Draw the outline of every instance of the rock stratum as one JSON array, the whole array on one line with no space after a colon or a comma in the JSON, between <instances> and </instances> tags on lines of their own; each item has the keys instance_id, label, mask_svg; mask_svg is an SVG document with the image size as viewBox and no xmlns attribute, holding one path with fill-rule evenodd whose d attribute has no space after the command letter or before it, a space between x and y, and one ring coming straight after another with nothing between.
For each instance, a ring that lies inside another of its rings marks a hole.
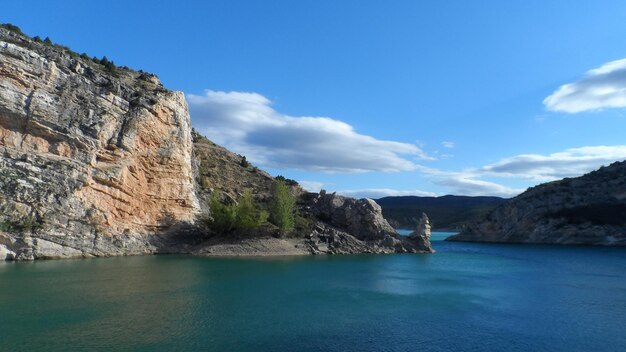
<instances>
[{"instance_id":1,"label":"rock stratum","mask_svg":"<svg viewBox=\"0 0 626 352\"><path fill-rule=\"evenodd\" d=\"M454 241L521 243L570 244L617 246L626 246L626 161L621 161L576 178L569 178L540 185L529 189L518 196L497 207L482 220L469 226L459 234L446 239Z\"/></svg>"},{"instance_id":2,"label":"rock stratum","mask_svg":"<svg viewBox=\"0 0 626 352\"><path fill-rule=\"evenodd\" d=\"M212 143L192 130L187 104L183 93L165 89L155 75L123 68L112 68L79 55L63 47L37 41L16 31L0 28L0 259L22 260L163 253L188 253L214 255L350 253L433 252L429 242L409 240L399 237L382 216L380 209L372 200L357 200L322 194L307 197L301 189L293 189L305 198L300 207L311 216L311 224L299 238L284 239L266 236L220 238L202 233L196 224L199 214L207 210L206 199L216 189L235 202L246 188L254 190L256 200L267 201L275 181L270 175L252 166L242 166L240 156Z\"/></svg>"}]
</instances>

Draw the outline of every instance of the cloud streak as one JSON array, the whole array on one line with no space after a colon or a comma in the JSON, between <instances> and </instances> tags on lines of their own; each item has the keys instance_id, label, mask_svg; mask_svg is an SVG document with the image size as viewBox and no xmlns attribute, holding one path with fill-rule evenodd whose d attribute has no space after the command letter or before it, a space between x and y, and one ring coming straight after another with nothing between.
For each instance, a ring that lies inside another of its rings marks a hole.
<instances>
[{"instance_id":1,"label":"cloud streak","mask_svg":"<svg viewBox=\"0 0 626 352\"><path fill-rule=\"evenodd\" d=\"M379 171L388 172L413 170L416 166L414 159L430 159L419 147L413 144L382 140L356 132L353 127L341 121L327 117L295 117L280 113L271 107L271 101L258 93L238 92L227 92L207 90L203 95L188 94L187 97L194 126L215 142L246 156L252 161L263 166L329 172L358 172Z\"/></svg>"},{"instance_id":2,"label":"cloud streak","mask_svg":"<svg viewBox=\"0 0 626 352\"><path fill-rule=\"evenodd\" d=\"M337 193L346 196L354 197L359 198L369 198L376 199L389 196L437 196L437 194L432 192L428 192L419 190L400 190L385 188L371 188L369 189L349 190L337 191Z\"/></svg>"},{"instance_id":3,"label":"cloud streak","mask_svg":"<svg viewBox=\"0 0 626 352\"><path fill-rule=\"evenodd\" d=\"M615 161L626 159L626 145L619 145L615 146L589 146L577 148L571 148L561 152L553 153L548 155L530 154L525 154L503 159L494 164L486 166L469 172L478 175L489 175L527 179L538 181L549 181L569 177L578 176L591 171Z\"/></svg>"},{"instance_id":4,"label":"cloud streak","mask_svg":"<svg viewBox=\"0 0 626 352\"><path fill-rule=\"evenodd\" d=\"M451 141L443 141L442 144L443 147L451 149L455 147L455 143Z\"/></svg>"},{"instance_id":5,"label":"cloud streak","mask_svg":"<svg viewBox=\"0 0 626 352\"><path fill-rule=\"evenodd\" d=\"M583 78L575 82L562 85L553 93L544 99L543 103L548 110L557 112L576 113L587 111L599 110L609 108L621 108L626 107L626 59L622 59L606 63L598 68L593 69L587 72Z\"/></svg>"},{"instance_id":6,"label":"cloud streak","mask_svg":"<svg viewBox=\"0 0 626 352\"><path fill-rule=\"evenodd\" d=\"M450 177L444 178L435 182L438 184L452 189L454 194L472 196L490 196L511 197L515 196L524 191L524 189L518 189L509 187L493 182L475 179L461 174L455 177Z\"/></svg>"}]
</instances>

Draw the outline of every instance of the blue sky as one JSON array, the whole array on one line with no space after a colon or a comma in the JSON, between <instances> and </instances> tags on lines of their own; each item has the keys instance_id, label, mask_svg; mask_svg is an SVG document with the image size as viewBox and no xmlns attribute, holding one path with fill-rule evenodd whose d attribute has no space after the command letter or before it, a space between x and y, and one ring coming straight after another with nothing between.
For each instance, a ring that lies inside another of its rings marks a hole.
<instances>
[{"instance_id":1,"label":"blue sky","mask_svg":"<svg viewBox=\"0 0 626 352\"><path fill-rule=\"evenodd\" d=\"M621 44L626 36L626 1L235 1L13 1L3 3L0 21L17 24L26 34L43 36L92 56L106 56L118 64L157 73L166 87L187 93L194 126L219 143L247 156L250 160L274 173L298 180L309 189L321 188L358 196L467 194L512 196L530 186L553 179L578 175L617 160L626 160L626 60L626 46Z\"/></svg>"}]
</instances>

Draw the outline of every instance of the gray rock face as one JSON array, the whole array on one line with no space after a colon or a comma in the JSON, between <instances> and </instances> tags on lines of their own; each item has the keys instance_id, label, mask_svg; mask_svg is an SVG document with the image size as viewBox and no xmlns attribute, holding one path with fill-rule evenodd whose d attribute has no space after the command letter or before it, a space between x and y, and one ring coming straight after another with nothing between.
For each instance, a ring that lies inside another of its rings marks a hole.
<instances>
[{"instance_id":1,"label":"gray rock face","mask_svg":"<svg viewBox=\"0 0 626 352\"><path fill-rule=\"evenodd\" d=\"M314 215L319 218L324 220L328 220L330 224L347 230L347 232L360 239L375 239L383 237L388 234L395 234L395 231L384 218L380 207L374 200L365 198L361 199L350 198L334 194L329 194L322 190L317 197L312 198L311 203L311 208Z\"/></svg>"},{"instance_id":2,"label":"gray rock face","mask_svg":"<svg viewBox=\"0 0 626 352\"><path fill-rule=\"evenodd\" d=\"M539 185L530 189L493 210L486 218L470 226L461 233L447 239L454 241L569 244L604 245L611 246L626 246L626 162L618 162L577 178L571 178Z\"/></svg>"},{"instance_id":3,"label":"gray rock face","mask_svg":"<svg viewBox=\"0 0 626 352\"><path fill-rule=\"evenodd\" d=\"M384 218L380 207L374 200L365 198L359 199L345 197L334 194L329 194L322 190L319 194L310 194L307 203L313 215L326 224L320 224L312 236L324 238L338 239L336 248L339 253L344 249L350 253L354 253L359 246L352 243L346 236L363 243L361 247L363 252L434 252L431 246L429 238L419 236L407 237L399 236ZM344 245L342 250L341 246L342 240ZM341 230L335 232L333 228Z\"/></svg>"},{"instance_id":4,"label":"gray rock face","mask_svg":"<svg viewBox=\"0 0 626 352\"><path fill-rule=\"evenodd\" d=\"M0 233L4 235L3 251L14 252L16 258L43 258L146 253L155 250L146 238L167 232L171 223L192 223L199 207L194 190L193 155L190 120L183 93L165 90L155 76L120 68L113 72L98 63L83 59L58 47L35 42L27 37L0 28Z\"/></svg>"},{"instance_id":5,"label":"gray rock face","mask_svg":"<svg viewBox=\"0 0 626 352\"><path fill-rule=\"evenodd\" d=\"M419 239L423 241L430 243L431 231L431 226L427 214L423 213L422 214L418 223L416 230L409 235L409 238L415 239Z\"/></svg>"}]
</instances>

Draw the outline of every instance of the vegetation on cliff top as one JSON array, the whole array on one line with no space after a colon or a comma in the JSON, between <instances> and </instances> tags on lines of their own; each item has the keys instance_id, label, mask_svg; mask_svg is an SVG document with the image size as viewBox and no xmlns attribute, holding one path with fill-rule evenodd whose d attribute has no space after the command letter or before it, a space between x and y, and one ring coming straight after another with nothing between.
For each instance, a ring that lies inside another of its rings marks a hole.
<instances>
[{"instance_id":1,"label":"vegetation on cliff top","mask_svg":"<svg viewBox=\"0 0 626 352\"><path fill-rule=\"evenodd\" d=\"M18 26L10 23L1 23L0 27L31 40L34 42L44 44L66 53L75 59L81 59L87 62L92 62L103 66L106 71L114 76L118 74L118 69L131 70L128 66L118 66L111 60L104 56L102 58L92 57L85 53L80 54L72 50L68 47L54 42L48 37L42 40L40 36L31 37L23 32ZM140 69L139 72L144 73Z\"/></svg>"}]
</instances>

